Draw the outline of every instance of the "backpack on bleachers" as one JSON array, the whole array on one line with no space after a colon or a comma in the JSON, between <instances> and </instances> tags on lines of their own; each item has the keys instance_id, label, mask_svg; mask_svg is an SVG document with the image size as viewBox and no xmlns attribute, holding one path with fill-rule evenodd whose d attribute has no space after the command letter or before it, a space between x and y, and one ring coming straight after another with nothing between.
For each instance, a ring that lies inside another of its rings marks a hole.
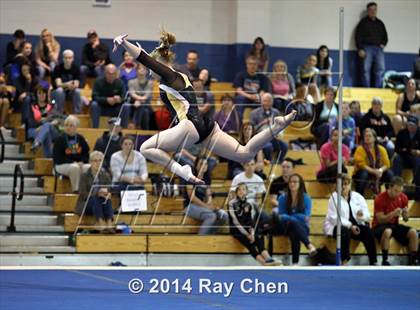
<instances>
[{"instance_id":1,"label":"backpack on bleachers","mask_svg":"<svg viewBox=\"0 0 420 310\"><path fill-rule=\"evenodd\" d=\"M173 180L171 181L169 177L163 174L151 174L152 190L152 192L154 196L158 196L162 195L164 197L172 197L176 195L175 191L176 191L175 185Z\"/></svg>"},{"instance_id":2,"label":"backpack on bleachers","mask_svg":"<svg viewBox=\"0 0 420 310\"><path fill-rule=\"evenodd\" d=\"M317 147L315 141L311 140L305 140L301 138L296 138L298 139L291 140L289 141L291 148L291 150L317 150Z\"/></svg>"}]
</instances>

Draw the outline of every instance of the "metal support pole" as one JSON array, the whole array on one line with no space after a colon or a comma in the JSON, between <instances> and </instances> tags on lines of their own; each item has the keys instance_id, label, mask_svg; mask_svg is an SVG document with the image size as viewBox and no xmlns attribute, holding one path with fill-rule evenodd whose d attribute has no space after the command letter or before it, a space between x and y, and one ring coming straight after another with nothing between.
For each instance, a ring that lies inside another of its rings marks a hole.
<instances>
[{"instance_id":1,"label":"metal support pole","mask_svg":"<svg viewBox=\"0 0 420 310\"><path fill-rule=\"evenodd\" d=\"M339 15L339 70L338 107L339 105L338 114L338 130L339 134L338 145L338 150L337 173L338 174L337 181L337 218L338 216L337 225L337 239L336 264L341 266L341 205L342 183L342 165L343 161L342 154L342 113L343 91L343 56L344 22L344 8L340 6Z\"/></svg>"}]
</instances>

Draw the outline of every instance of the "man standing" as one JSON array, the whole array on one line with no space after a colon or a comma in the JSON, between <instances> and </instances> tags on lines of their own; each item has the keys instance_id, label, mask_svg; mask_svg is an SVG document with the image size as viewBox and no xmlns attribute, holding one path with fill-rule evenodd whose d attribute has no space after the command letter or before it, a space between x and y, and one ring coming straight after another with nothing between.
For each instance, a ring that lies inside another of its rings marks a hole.
<instances>
[{"instance_id":1,"label":"man standing","mask_svg":"<svg viewBox=\"0 0 420 310\"><path fill-rule=\"evenodd\" d=\"M362 62L363 66L362 85L365 87L371 87L382 88L382 77L385 70L385 59L383 50L388 41L387 31L383 22L376 17L377 13L377 5L374 1L367 4L367 16L361 19L356 29L356 46L358 50L358 55ZM374 80L370 80L372 76Z\"/></svg>"}]
</instances>

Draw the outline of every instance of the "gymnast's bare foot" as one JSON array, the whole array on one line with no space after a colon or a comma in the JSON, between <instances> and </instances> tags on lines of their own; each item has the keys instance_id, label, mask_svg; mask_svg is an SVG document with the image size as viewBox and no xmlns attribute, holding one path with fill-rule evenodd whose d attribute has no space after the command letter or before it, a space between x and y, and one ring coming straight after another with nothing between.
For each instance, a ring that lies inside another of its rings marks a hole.
<instances>
[{"instance_id":1,"label":"gymnast's bare foot","mask_svg":"<svg viewBox=\"0 0 420 310\"><path fill-rule=\"evenodd\" d=\"M185 165L181 167L177 174L185 180L193 184L200 185L204 185L205 183L204 181L193 175L195 174L192 173L192 169L189 165Z\"/></svg>"},{"instance_id":2,"label":"gymnast's bare foot","mask_svg":"<svg viewBox=\"0 0 420 310\"><path fill-rule=\"evenodd\" d=\"M279 116L274 118L274 120L275 124L279 126L282 130L283 129L289 125L294 119L297 113L297 111L293 110L293 111L285 116Z\"/></svg>"}]
</instances>

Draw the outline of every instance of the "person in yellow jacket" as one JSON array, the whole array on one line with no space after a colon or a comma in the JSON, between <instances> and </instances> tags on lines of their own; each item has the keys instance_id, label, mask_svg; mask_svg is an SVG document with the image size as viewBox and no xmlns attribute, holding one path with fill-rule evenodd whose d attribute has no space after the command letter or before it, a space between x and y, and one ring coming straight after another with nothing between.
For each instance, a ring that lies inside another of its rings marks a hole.
<instances>
[{"instance_id":1,"label":"person in yellow jacket","mask_svg":"<svg viewBox=\"0 0 420 310\"><path fill-rule=\"evenodd\" d=\"M390 182L393 176L391 165L386 149L378 143L376 132L370 128L366 128L363 135L363 143L357 147L354 156L354 165L355 167L353 177L355 184L355 190L363 196L367 187L370 186L375 193L379 192L381 184L385 183L385 187Z\"/></svg>"}]
</instances>

